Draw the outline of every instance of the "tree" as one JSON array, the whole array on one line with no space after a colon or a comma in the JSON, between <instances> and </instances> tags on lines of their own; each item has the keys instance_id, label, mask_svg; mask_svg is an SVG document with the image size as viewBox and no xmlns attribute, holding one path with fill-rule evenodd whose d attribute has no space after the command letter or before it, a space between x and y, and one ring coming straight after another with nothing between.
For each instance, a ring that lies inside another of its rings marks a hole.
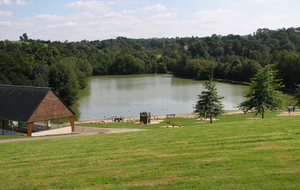
<instances>
[{"instance_id":1,"label":"tree","mask_svg":"<svg viewBox=\"0 0 300 190\"><path fill-rule=\"evenodd\" d=\"M49 85L49 71L46 65L37 65L33 70L33 80L32 82L33 86L46 87L50 86Z\"/></svg>"},{"instance_id":2,"label":"tree","mask_svg":"<svg viewBox=\"0 0 300 190\"><path fill-rule=\"evenodd\" d=\"M184 77L187 75L185 71L186 66L189 61L189 59L188 55L183 53L179 58L178 56L177 62L173 69L174 69L173 72L173 73L175 76Z\"/></svg>"},{"instance_id":3,"label":"tree","mask_svg":"<svg viewBox=\"0 0 300 190\"><path fill-rule=\"evenodd\" d=\"M200 117L201 116L203 116L205 118L210 118L210 123L212 123L212 118L220 115L225 112L224 111L223 109L224 107L221 101L224 97L217 94L217 91L216 84L212 82L212 79L205 81L204 86L206 90L201 92L201 95L198 95L199 99L195 107L194 113L198 113Z\"/></svg>"},{"instance_id":4,"label":"tree","mask_svg":"<svg viewBox=\"0 0 300 190\"><path fill-rule=\"evenodd\" d=\"M74 69L73 64L68 61L68 59L64 59L55 63L50 66L49 83L52 88L68 106L72 105L76 102L78 98L77 91L78 87L78 83L76 75Z\"/></svg>"},{"instance_id":5,"label":"tree","mask_svg":"<svg viewBox=\"0 0 300 190\"><path fill-rule=\"evenodd\" d=\"M277 64L275 64L275 67L277 71L278 69L277 77L283 79L283 82L287 88L295 88L295 84L299 84L300 82L300 78L299 74L300 70L300 54L298 54L294 52L285 51L281 51L279 55L279 60Z\"/></svg>"},{"instance_id":6,"label":"tree","mask_svg":"<svg viewBox=\"0 0 300 190\"><path fill-rule=\"evenodd\" d=\"M190 51L193 58L197 57L197 55L201 57L207 58L209 56L207 52L208 52L208 46L205 41L201 40L200 40L196 42L195 42L191 44L190 43L189 50Z\"/></svg>"},{"instance_id":7,"label":"tree","mask_svg":"<svg viewBox=\"0 0 300 190\"><path fill-rule=\"evenodd\" d=\"M294 105L300 106L300 85L298 84L296 84L297 88L296 87L295 92L293 100L297 101L296 102L296 104Z\"/></svg>"},{"instance_id":8,"label":"tree","mask_svg":"<svg viewBox=\"0 0 300 190\"><path fill-rule=\"evenodd\" d=\"M27 33L24 33L23 36L23 41L27 42L29 39Z\"/></svg>"},{"instance_id":9,"label":"tree","mask_svg":"<svg viewBox=\"0 0 300 190\"><path fill-rule=\"evenodd\" d=\"M158 65L158 73L167 73L167 68L165 64L166 63L160 62Z\"/></svg>"},{"instance_id":10,"label":"tree","mask_svg":"<svg viewBox=\"0 0 300 190\"><path fill-rule=\"evenodd\" d=\"M264 113L268 110L275 110L280 107L281 107L283 101L281 98L282 93L276 89L283 87L283 86L279 80L275 79L274 78L274 71L272 70L270 66L266 66L266 67L255 75L251 80L250 88L248 94L246 94L246 100L239 105L239 106L242 110L246 110L246 111L254 109L256 112L256 116L259 112L262 116L262 120L264 117Z\"/></svg>"},{"instance_id":11,"label":"tree","mask_svg":"<svg viewBox=\"0 0 300 190\"><path fill-rule=\"evenodd\" d=\"M118 54L113 64L111 65L110 70L111 74L127 75L128 74L140 74L142 69L140 64L139 64L134 56L129 54L125 54L119 53L121 54Z\"/></svg>"}]
</instances>

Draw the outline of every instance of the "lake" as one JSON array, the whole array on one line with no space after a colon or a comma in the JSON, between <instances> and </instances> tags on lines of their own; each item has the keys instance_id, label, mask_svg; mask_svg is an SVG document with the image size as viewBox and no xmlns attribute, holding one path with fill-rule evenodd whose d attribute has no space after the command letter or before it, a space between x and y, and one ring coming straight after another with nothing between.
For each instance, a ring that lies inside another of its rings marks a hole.
<instances>
[{"instance_id":1,"label":"lake","mask_svg":"<svg viewBox=\"0 0 300 190\"><path fill-rule=\"evenodd\" d=\"M121 117L139 117L140 112L149 112L153 115L177 114L182 113L192 113L199 94L204 90L203 81L199 81L188 79L177 78L170 75L126 75L122 76L94 76L89 78L89 84L87 88L79 91L79 100L71 108L76 114L77 120L95 120L114 117L114 116ZM244 96L248 87L246 86L223 83L217 83L218 94L224 96L223 103L226 110L237 110L236 106L244 100Z\"/></svg>"}]
</instances>

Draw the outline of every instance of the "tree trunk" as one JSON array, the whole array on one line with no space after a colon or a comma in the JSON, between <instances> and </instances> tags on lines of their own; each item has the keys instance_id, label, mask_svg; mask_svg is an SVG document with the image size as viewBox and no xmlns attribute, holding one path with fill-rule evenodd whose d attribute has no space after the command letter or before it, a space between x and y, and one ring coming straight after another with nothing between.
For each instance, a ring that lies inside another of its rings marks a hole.
<instances>
[{"instance_id":1,"label":"tree trunk","mask_svg":"<svg viewBox=\"0 0 300 190\"><path fill-rule=\"evenodd\" d=\"M210 117L210 122L212 125L212 117Z\"/></svg>"},{"instance_id":2,"label":"tree trunk","mask_svg":"<svg viewBox=\"0 0 300 190\"><path fill-rule=\"evenodd\" d=\"M264 108L262 108L262 119L264 119Z\"/></svg>"}]
</instances>

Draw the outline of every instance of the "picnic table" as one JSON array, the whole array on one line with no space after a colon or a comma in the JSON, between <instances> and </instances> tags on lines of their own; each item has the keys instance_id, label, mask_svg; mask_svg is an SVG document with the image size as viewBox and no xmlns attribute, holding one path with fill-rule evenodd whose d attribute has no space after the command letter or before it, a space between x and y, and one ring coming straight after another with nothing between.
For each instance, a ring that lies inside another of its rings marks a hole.
<instances>
[{"instance_id":1,"label":"picnic table","mask_svg":"<svg viewBox=\"0 0 300 190\"><path fill-rule=\"evenodd\" d=\"M167 113L166 118L175 118L175 114L168 114Z\"/></svg>"}]
</instances>

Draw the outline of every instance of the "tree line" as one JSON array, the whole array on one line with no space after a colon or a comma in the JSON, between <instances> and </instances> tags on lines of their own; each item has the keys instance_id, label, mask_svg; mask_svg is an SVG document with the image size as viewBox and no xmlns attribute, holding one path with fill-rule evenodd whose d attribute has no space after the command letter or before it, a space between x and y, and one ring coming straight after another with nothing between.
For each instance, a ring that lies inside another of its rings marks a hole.
<instances>
[{"instance_id":1,"label":"tree line","mask_svg":"<svg viewBox=\"0 0 300 190\"><path fill-rule=\"evenodd\" d=\"M267 65L271 65L276 72L276 78L281 78L286 88L295 88L296 84L300 84L300 76L298 72L300 68L300 60L299 56L300 46L300 28L294 28L271 30L264 28L246 36L234 35L221 36L215 34L209 37L160 38L142 39L132 39L124 37L113 39L89 41L83 40L79 42L34 40L29 38L25 32L18 41L13 42L8 40L0 41L0 83L5 84L41 86L51 86L69 106L77 101L77 90L87 87L87 78L92 75L123 75L130 74L163 73L172 72L174 76L202 80L209 79L209 75L215 78L249 82L257 73Z\"/></svg>"}]
</instances>

